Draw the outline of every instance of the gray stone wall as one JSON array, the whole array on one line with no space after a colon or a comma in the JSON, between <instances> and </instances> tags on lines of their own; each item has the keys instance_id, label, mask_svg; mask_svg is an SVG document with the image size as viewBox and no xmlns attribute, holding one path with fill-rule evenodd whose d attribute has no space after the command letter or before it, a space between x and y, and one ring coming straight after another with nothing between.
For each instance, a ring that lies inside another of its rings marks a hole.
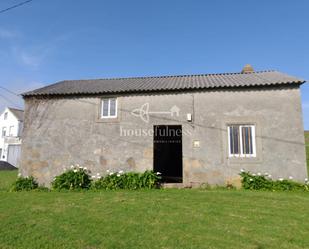
<instances>
[{"instance_id":1,"label":"gray stone wall","mask_svg":"<svg viewBox=\"0 0 309 249\"><path fill-rule=\"evenodd\" d=\"M99 118L101 96L81 97L43 98L25 98L25 119L22 150L22 161L20 170L23 175L32 175L38 179L40 183L48 186L53 177L61 173L72 164L79 164L87 167L94 173L104 173L107 169L141 171L153 168L153 137L151 132L154 125L181 124L183 131L183 181L186 186L192 186L207 182L211 184L239 184L239 172L241 168L254 172L267 172L276 178L293 176L296 180L303 181L307 176L300 92L298 86L277 88L224 90L181 93L165 93L118 95L118 118L114 120L103 120ZM256 134L257 154L256 158L228 158L228 149L227 125L231 123L248 123L256 125ZM174 106L180 107L179 116L164 114L150 114L150 122L146 123L131 113L134 109L139 109L144 103L149 103L149 112L168 111ZM193 122L187 122L187 113L191 113L193 117ZM200 147L193 147L194 141L199 141Z\"/></svg>"}]
</instances>

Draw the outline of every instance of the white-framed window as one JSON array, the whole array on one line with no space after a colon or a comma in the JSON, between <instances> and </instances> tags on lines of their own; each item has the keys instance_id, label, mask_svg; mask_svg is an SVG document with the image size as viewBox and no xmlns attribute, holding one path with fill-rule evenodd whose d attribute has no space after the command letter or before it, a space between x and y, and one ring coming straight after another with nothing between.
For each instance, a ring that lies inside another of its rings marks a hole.
<instances>
[{"instance_id":1,"label":"white-framed window","mask_svg":"<svg viewBox=\"0 0 309 249\"><path fill-rule=\"evenodd\" d=\"M238 124L230 124L232 125L228 125L228 139L229 153L229 157L256 157L256 148L255 129L255 125L243 124L242 125Z\"/></svg>"},{"instance_id":2,"label":"white-framed window","mask_svg":"<svg viewBox=\"0 0 309 249\"><path fill-rule=\"evenodd\" d=\"M9 131L9 136L13 136L14 134L14 126L10 126Z\"/></svg>"},{"instance_id":3,"label":"white-framed window","mask_svg":"<svg viewBox=\"0 0 309 249\"><path fill-rule=\"evenodd\" d=\"M8 112L5 112L4 115L4 120L7 120L8 114Z\"/></svg>"},{"instance_id":4,"label":"white-framed window","mask_svg":"<svg viewBox=\"0 0 309 249\"><path fill-rule=\"evenodd\" d=\"M5 137L6 135L7 128L5 127L3 127L2 130L2 137Z\"/></svg>"},{"instance_id":5,"label":"white-framed window","mask_svg":"<svg viewBox=\"0 0 309 249\"><path fill-rule=\"evenodd\" d=\"M116 118L117 116L117 98L103 98L101 102L101 118Z\"/></svg>"}]
</instances>

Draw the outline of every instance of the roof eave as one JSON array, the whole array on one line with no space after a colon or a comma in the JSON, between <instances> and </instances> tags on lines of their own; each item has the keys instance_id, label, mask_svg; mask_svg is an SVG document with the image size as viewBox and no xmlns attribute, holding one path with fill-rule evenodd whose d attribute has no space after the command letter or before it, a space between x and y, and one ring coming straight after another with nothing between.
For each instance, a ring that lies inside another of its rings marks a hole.
<instances>
[{"instance_id":1,"label":"roof eave","mask_svg":"<svg viewBox=\"0 0 309 249\"><path fill-rule=\"evenodd\" d=\"M257 88L272 87L289 86L296 85L294 86L299 86L306 82L305 80L298 80L300 81L288 82L284 82L280 83L280 82L261 85L255 85L247 86L249 85L239 86L223 86L201 87L194 87L174 89L150 89L123 91L98 92L82 92L60 93L43 93L27 92L20 95L24 98L33 97L51 97L72 96L77 96L88 95L86 96L95 95L100 95L123 94L145 93L156 92L183 92L187 91L190 92L195 90L199 90L232 89L240 89Z\"/></svg>"}]
</instances>

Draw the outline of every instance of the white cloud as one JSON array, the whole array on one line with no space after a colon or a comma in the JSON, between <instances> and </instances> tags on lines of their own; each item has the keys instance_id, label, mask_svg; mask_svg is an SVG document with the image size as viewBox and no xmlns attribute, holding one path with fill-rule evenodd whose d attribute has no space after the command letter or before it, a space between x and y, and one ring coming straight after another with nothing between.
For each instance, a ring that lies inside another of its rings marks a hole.
<instances>
[{"instance_id":1,"label":"white cloud","mask_svg":"<svg viewBox=\"0 0 309 249\"><path fill-rule=\"evenodd\" d=\"M37 55L31 54L25 51L21 51L19 55L22 63L35 69L37 69L40 65L43 59L44 58Z\"/></svg>"},{"instance_id":2,"label":"white cloud","mask_svg":"<svg viewBox=\"0 0 309 249\"><path fill-rule=\"evenodd\" d=\"M11 30L8 30L0 27L0 38L5 39L11 38L15 38L19 36L19 33L15 31Z\"/></svg>"},{"instance_id":3,"label":"white cloud","mask_svg":"<svg viewBox=\"0 0 309 249\"><path fill-rule=\"evenodd\" d=\"M22 47L16 46L12 46L11 48L11 52L16 61L21 64L30 68L31 69L36 70L45 62L47 57L49 56L51 51L51 47L45 46Z\"/></svg>"},{"instance_id":4,"label":"white cloud","mask_svg":"<svg viewBox=\"0 0 309 249\"><path fill-rule=\"evenodd\" d=\"M73 34L72 32L67 33L59 34L48 40L39 40L41 39L33 40L32 38L29 40L26 34L21 32L17 30L10 29L0 26L0 40L4 40L8 43L8 47L6 49L3 45L0 49L0 58L4 60L12 60L12 59L16 62L33 70L37 70L44 63L48 61L48 60L58 48L61 43L66 42Z\"/></svg>"},{"instance_id":5,"label":"white cloud","mask_svg":"<svg viewBox=\"0 0 309 249\"><path fill-rule=\"evenodd\" d=\"M59 44L68 40L70 36L70 34L66 34L57 36L53 39L48 41L49 42L34 44L30 46L12 45L11 48L11 53L17 62L26 66L30 68L31 69L36 70L52 56L54 51L57 50Z\"/></svg>"}]
</instances>

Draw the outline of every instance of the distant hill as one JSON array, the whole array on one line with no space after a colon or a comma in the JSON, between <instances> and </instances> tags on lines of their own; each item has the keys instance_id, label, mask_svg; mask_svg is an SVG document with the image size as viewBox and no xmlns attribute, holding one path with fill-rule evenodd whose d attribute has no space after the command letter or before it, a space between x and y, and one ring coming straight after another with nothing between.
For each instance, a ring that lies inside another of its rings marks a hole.
<instances>
[{"instance_id":1,"label":"distant hill","mask_svg":"<svg viewBox=\"0 0 309 249\"><path fill-rule=\"evenodd\" d=\"M308 176L309 174L309 131L305 131L305 136L306 152L307 162Z\"/></svg>"}]
</instances>

